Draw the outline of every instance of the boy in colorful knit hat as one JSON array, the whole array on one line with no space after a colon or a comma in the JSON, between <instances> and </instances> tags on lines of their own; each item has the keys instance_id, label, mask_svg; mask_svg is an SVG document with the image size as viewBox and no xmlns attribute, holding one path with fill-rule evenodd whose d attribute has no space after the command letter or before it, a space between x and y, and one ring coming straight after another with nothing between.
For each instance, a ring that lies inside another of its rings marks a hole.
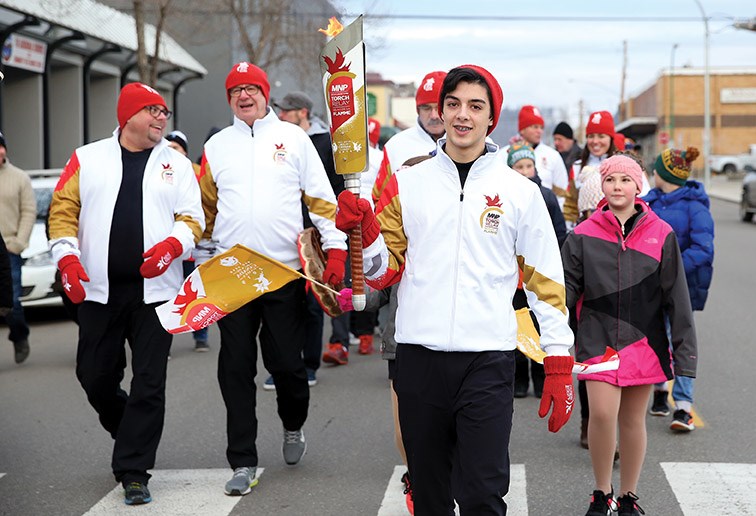
<instances>
[{"instance_id":1,"label":"boy in colorful knit hat","mask_svg":"<svg viewBox=\"0 0 756 516\"><path fill-rule=\"evenodd\" d=\"M700 155L696 147L689 147L685 150L665 149L658 157L654 165L655 177L655 187L643 198L655 213L672 227L677 237L684 265L686 278L693 310L703 310L712 278L714 250L714 225L710 210L710 202L702 184L690 179L691 163ZM670 427L674 432L689 432L696 429L691 415L694 390L693 378L680 376L675 378L672 394L676 409ZM667 402L668 395L666 382L655 385L651 414L657 416L668 416L670 412Z\"/></svg>"}]
</instances>

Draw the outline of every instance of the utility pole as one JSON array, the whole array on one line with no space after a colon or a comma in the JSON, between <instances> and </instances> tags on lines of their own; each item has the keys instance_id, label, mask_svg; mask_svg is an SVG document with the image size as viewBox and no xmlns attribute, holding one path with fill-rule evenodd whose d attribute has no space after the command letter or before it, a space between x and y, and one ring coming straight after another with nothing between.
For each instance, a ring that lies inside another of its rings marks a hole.
<instances>
[{"instance_id":1,"label":"utility pole","mask_svg":"<svg viewBox=\"0 0 756 516\"><path fill-rule=\"evenodd\" d=\"M627 69L627 40L623 40L623 60L621 81L620 98L619 121L620 122L624 121L626 117L625 94L625 88Z\"/></svg>"},{"instance_id":2,"label":"utility pole","mask_svg":"<svg viewBox=\"0 0 756 516\"><path fill-rule=\"evenodd\" d=\"M578 118L578 133L577 131L579 143L584 144L584 120L583 116L584 110L584 102L581 97L578 104L579 111Z\"/></svg>"}]
</instances>

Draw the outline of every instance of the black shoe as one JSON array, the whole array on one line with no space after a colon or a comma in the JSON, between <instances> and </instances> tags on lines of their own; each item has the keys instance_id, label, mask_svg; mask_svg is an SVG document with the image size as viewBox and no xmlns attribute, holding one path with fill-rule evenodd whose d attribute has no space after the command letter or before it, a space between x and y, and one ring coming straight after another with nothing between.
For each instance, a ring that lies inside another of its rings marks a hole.
<instances>
[{"instance_id":1,"label":"black shoe","mask_svg":"<svg viewBox=\"0 0 756 516\"><path fill-rule=\"evenodd\" d=\"M592 496L591 503L585 516L610 516L610 515L614 508L613 492L606 494L602 491L598 490L594 490Z\"/></svg>"},{"instance_id":2,"label":"black shoe","mask_svg":"<svg viewBox=\"0 0 756 516\"><path fill-rule=\"evenodd\" d=\"M140 482L131 482L124 485L124 491L125 503L128 505L139 505L149 503L153 500L152 499L147 485Z\"/></svg>"},{"instance_id":3,"label":"black shoe","mask_svg":"<svg viewBox=\"0 0 756 516\"><path fill-rule=\"evenodd\" d=\"M528 393L528 388L529 388L527 384L523 385L519 385L515 384L514 389L514 397L517 398L523 398L527 397Z\"/></svg>"},{"instance_id":4,"label":"black shoe","mask_svg":"<svg viewBox=\"0 0 756 516\"><path fill-rule=\"evenodd\" d=\"M24 362L28 358L30 351L29 343L27 339L24 339L13 343L14 347L15 354L14 358L16 364L20 364Z\"/></svg>"},{"instance_id":5,"label":"black shoe","mask_svg":"<svg viewBox=\"0 0 756 516\"><path fill-rule=\"evenodd\" d=\"M618 516L638 516L646 514L640 506L635 503L639 498L632 492L628 492L627 494L618 498Z\"/></svg>"},{"instance_id":6,"label":"black shoe","mask_svg":"<svg viewBox=\"0 0 756 516\"><path fill-rule=\"evenodd\" d=\"M669 406L667 402L668 395L667 391L654 390L653 395L653 400L651 408L649 411L650 414L656 416L668 416L670 413Z\"/></svg>"},{"instance_id":7,"label":"black shoe","mask_svg":"<svg viewBox=\"0 0 756 516\"><path fill-rule=\"evenodd\" d=\"M670 425L670 429L677 432L692 432L695 428L691 414L686 411L682 409L679 409L674 412L673 416L673 420Z\"/></svg>"}]
</instances>

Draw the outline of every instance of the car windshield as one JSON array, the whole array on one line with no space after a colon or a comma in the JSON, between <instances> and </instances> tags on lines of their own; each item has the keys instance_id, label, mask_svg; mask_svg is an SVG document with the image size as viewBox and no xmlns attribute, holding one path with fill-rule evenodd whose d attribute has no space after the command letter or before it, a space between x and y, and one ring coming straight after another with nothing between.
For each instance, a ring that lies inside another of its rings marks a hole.
<instances>
[{"instance_id":1,"label":"car windshield","mask_svg":"<svg viewBox=\"0 0 756 516\"><path fill-rule=\"evenodd\" d=\"M36 200L37 212L37 221L40 222L46 223L48 217L50 205L54 188L52 187L36 187L34 190Z\"/></svg>"}]
</instances>

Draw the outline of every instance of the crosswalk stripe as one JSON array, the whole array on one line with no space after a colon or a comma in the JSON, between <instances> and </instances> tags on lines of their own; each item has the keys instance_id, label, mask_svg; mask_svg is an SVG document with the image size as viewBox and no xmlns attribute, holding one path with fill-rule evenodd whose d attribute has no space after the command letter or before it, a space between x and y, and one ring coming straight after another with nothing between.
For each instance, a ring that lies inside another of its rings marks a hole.
<instances>
[{"instance_id":1,"label":"crosswalk stripe","mask_svg":"<svg viewBox=\"0 0 756 516\"><path fill-rule=\"evenodd\" d=\"M210 516L227 516L240 500L241 496L228 496L224 494L223 487L232 474L228 468L215 469L169 470L155 470L149 484L153 501L143 506L126 506L123 499L123 488L119 485L111 491L89 510L83 516L100 516L127 515L131 516L142 507L153 516L192 516L199 514ZM263 472L264 468L257 468L257 479Z\"/></svg>"},{"instance_id":2,"label":"crosswalk stripe","mask_svg":"<svg viewBox=\"0 0 756 516\"><path fill-rule=\"evenodd\" d=\"M5 473L0 473L0 478L1 478L7 474Z\"/></svg>"},{"instance_id":3,"label":"crosswalk stripe","mask_svg":"<svg viewBox=\"0 0 756 516\"><path fill-rule=\"evenodd\" d=\"M756 516L756 492L752 489L756 481L756 464L720 463L694 463L664 462L660 464L675 495L684 515L688 516L707 515L733 516L747 515Z\"/></svg>"},{"instance_id":4,"label":"crosswalk stripe","mask_svg":"<svg viewBox=\"0 0 756 516\"><path fill-rule=\"evenodd\" d=\"M380 507L377 516L404 516L408 515L401 477L407 468L403 465L397 465L394 469L388 484ZM528 516L525 464L512 464L510 470L510 490L504 498L508 506L507 515L512 516Z\"/></svg>"}]
</instances>

